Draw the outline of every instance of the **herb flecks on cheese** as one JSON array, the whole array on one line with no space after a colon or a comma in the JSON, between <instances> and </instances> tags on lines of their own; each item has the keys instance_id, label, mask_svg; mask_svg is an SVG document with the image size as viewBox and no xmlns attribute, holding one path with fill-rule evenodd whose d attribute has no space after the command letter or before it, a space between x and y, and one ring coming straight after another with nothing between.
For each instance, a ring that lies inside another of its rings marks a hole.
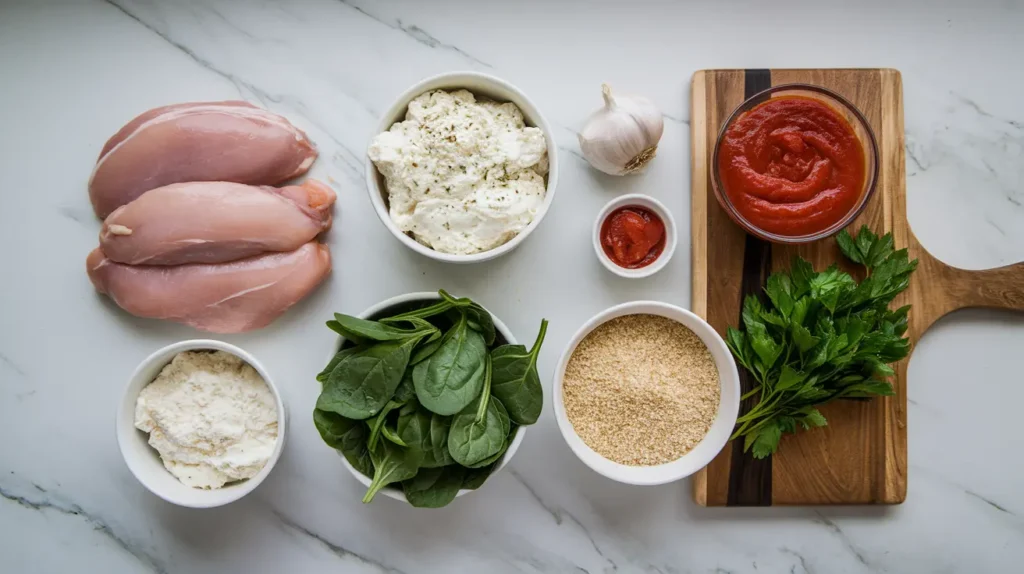
<instances>
[{"instance_id":1,"label":"herb flecks on cheese","mask_svg":"<svg viewBox=\"0 0 1024 574\"><path fill-rule=\"evenodd\" d=\"M476 100L473 94L465 90L449 92L438 90L423 94L410 102L405 119L373 139L368 154L386 179L390 206L390 217L403 232L411 233L416 240L440 252L452 254L470 254L491 250L507 242L525 229L534 219L544 202L548 164L545 136L540 129L526 126L521 111L513 104Z\"/></svg>"}]
</instances>

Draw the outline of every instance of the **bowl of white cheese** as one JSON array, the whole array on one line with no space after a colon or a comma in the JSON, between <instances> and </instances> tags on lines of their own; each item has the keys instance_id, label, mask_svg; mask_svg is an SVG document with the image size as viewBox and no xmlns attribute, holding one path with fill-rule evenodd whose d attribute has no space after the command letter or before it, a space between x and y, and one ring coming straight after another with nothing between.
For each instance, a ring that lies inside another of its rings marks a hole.
<instances>
[{"instance_id":1,"label":"bowl of white cheese","mask_svg":"<svg viewBox=\"0 0 1024 574\"><path fill-rule=\"evenodd\" d=\"M150 491L166 501L182 506L196 508L216 507L238 500L256 488L272 470L281 453L285 441L286 413L284 402L266 370L252 355L234 345L214 340L189 340L173 344L158 350L142 361L131 377L117 411L116 434L119 447L129 470Z\"/></svg>"},{"instance_id":2,"label":"bowl of white cheese","mask_svg":"<svg viewBox=\"0 0 1024 574\"><path fill-rule=\"evenodd\" d=\"M382 117L376 135L370 142L366 162L367 188L376 213L392 234L408 248L436 260L455 263L470 263L491 260L515 249L540 223L551 206L558 178L557 148L548 122L523 92L502 79L475 72L451 72L427 78L406 89Z\"/></svg>"}]
</instances>

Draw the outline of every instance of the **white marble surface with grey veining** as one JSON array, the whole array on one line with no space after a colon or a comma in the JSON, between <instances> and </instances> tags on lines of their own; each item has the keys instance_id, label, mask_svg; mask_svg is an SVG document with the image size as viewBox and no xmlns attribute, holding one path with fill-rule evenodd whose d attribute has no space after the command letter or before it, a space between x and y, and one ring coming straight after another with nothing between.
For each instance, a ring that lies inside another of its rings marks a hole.
<instances>
[{"instance_id":1,"label":"white marble surface with grey veining","mask_svg":"<svg viewBox=\"0 0 1024 574\"><path fill-rule=\"evenodd\" d=\"M361 488L320 440L307 416L318 392L314 379L333 343L321 321L333 311L356 312L391 294L442 287L484 301L523 339L533 334L542 315L553 321L539 365L546 380L570 335L590 316L614 303L645 297L689 305L689 78L696 69L714 67L897 67L904 73L910 217L915 233L936 256L961 267L984 268L1024 260L1024 113L1021 106L1024 5L1005 1L704 1L670 2L266 0L4 2L0 4L0 238L7 247L0 298L0 570L6 572L656 572L1016 572L1024 560L1024 435L1019 430L1024 393L1024 319L1019 315L966 311L941 321L921 342L910 365L909 495L904 505L890 508L705 509L694 506L686 483L646 488L621 486L592 473L569 452L548 408L511 465L480 491L438 511L417 511L387 499L361 506ZM83 267L100 228L89 207L85 182L104 140L142 110L172 102L240 97L286 115L315 139L322 153L312 175L332 179L340 197L331 241L336 272L321 289L263 332L224 337L260 357L276 378L292 411L291 438L276 471L250 498L221 509L201 511L172 507L143 490L123 465L114 438L114 407L134 365L158 346L197 335L186 327L131 318L92 291ZM363 152L381 113L397 94L422 76L457 69L483 70L509 80L530 94L555 128L563 169L554 211L516 253L471 268L436 265L393 241L371 210L363 181ZM645 281L620 280L602 269L592 254L589 229L600 205L626 191L648 193L665 201L681 224L681 246L667 270ZM645 175L626 179L603 177L583 163L574 132L599 101L600 82L650 96L665 112L666 128L658 158Z\"/></svg>"}]
</instances>

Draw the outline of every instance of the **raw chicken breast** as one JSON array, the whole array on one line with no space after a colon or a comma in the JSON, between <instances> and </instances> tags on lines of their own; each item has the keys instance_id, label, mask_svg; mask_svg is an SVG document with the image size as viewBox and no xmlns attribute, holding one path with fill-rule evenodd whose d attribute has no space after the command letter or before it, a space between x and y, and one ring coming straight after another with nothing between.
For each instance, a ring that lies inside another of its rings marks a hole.
<instances>
[{"instance_id":1,"label":"raw chicken breast","mask_svg":"<svg viewBox=\"0 0 1024 574\"><path fill-rule=\"evenodd\" d=\"M331 209L337 196L332 189L319 181L309 180L300 185L277 188L267 186L261 187L225 182L198 182L174 184L150 190L129 204L119 207L106 218L100 234L100 248L109 260L126 264L171 265L186 263L218 263L237 260L267 252L293 251L331 226Z\"/></svg>"},{"instance_id":2,"label":"raw chicken breast","mask_svg":"<svg viewBox=\"0 0 1024 574\"><path fill-rule=\"evenodd\" d=\"M171 320L189 325L201 330L219 333L237 333L264 327L313 290L331 270L331 259L328 247L317 242L309 242L293 252L271 253L228 263L208 264L197 263L175 266L134 266L113 262L98 248L88 255L87 268L91 280L97 290L109 296L123 309L136 316Z\"/></svg>"},{"instance_id":3,"label":"raw chicken breast","mask_svg":"<svg viewBox=\"0 0 1024 574\"><path fill-rule=\"evenodd\" d=\"M116 133L104 146L89 182L90 197L96 214L103 219L118 207L130 202L148 190L175 183L194 181L224 181L261 185L274 185L306 172L317 156L316 150L305 134L282 117L242 101L180 103L154 109L139 115Z\"/></svg>"}]
</instances>

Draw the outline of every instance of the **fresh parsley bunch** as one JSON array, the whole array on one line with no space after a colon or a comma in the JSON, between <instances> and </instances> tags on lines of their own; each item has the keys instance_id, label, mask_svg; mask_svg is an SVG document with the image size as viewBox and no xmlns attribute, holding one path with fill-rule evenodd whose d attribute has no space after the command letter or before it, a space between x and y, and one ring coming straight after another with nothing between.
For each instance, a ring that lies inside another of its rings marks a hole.
<instances>
[{"instance_id":1,"label":"fresh parsley bunch","mask_svg":"<svg viewBox=\"0 0 1024 574\"><path fill-rule=\"evenodd\" d=\"M744 437L744 449L760 459L775 453L783 434L825 426L828 422L816 407L840 398L861 398L895 394L888 379L895 373L889 364L905 358L910 352L910 341L904 337L910 305L891 311L888 306L897 295L906 289L918 260L909 261L907 249L895 250L891 233L880 238L864 226L854 239L844 229L836 238L843 255L866 268L869 275L860 283L835 265L816 273L809 262L794 256L790 271L771 274L764 289L769 302L763 303L756 295L745 298L742 313L743 330L728 328L727 343L739 364L750 372L759 384L742 398L759 395L759 403L738 419L733 439Z\"/></svg>"}]
</instances>

